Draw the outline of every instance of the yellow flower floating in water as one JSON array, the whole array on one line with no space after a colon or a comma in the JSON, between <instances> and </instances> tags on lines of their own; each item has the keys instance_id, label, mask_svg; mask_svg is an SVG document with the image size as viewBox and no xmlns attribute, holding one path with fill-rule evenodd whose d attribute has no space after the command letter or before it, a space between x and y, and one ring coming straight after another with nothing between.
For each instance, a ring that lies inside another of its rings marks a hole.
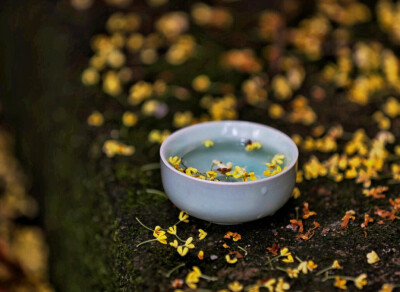
<instances>
[{"instance_id":1,"label":"yellow flower floating in water","mask_svg":"<svg viewBox=\"0 0 400 292\"><path fill-rule=\"evenodd\" d=\"M175 169L178 169L181 162L181 159L177 156L173 156L175 157L170 157L168 158L168 162L173 165Z\"/></svg>"},{"instance_id":2,"label":"yellow flower floating in water","mask_svg":"<svg viewBox=\"0 0 400 292\"><path fill-rule=\"evenodd\" d=\"M261 149L262 146L261 145L259 142L250 142L246 144L245 149L247 151L252 151L256 149Z\"/></svg>"},{"instance_id":3,"label":"yellow flower floating in water","mask_svg":"<svg viewBox=\"0 0 400 292\"><path fill-rule=\"evenodd\" d=\"M203 145L208 148L214 146L214 142L210 140L207 140L203 142Z\"/></svg>"}]
</instances>

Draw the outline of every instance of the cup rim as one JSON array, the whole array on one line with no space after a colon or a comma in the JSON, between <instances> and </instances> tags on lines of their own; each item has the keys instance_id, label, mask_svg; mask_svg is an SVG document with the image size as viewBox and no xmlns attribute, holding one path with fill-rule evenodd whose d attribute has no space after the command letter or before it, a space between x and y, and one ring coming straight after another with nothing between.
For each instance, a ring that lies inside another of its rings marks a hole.
<instances>
[{"instance_id":1,"label":"cup rim","mask_svg":"<svg viewBox=\"0 0 400 292\"><path fill-rule=\"evenodd\" d=\"M176 173L186 178L186 179L190 179L199 183L211 184L216 186L220 186L227 185L231 186L252 185L265 182L276 179L290 171L296 165L299 156L299 152L297 146L294 142L288 135L281 131L272 127L262 124L248 121L234 120L225 120L221 121L216 121L204 122L197 124L191 125L180 129L174 132L162 142L159 152L161 160L167 167ZM168 145L178 135L185 132L191 131L196 128L200 128L212 124L227 124L225 123L243 124L247 124L259 127L263 127L280 135L284 137L292 147L291 147L294 152L294 158L292 162L283 170L278 174L253 181L233 182L228 182L214 181L204 180L192 177L183 173L172 167L165 156L165 152Z\"/></svg>"}]
</instances>

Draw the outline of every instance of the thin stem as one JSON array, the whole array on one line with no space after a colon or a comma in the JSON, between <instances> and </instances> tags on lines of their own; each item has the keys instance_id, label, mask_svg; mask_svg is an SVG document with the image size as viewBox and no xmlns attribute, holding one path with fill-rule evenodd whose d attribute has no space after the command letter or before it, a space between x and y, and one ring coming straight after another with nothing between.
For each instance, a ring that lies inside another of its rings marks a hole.
<instances>
[{"instance_id":1,"label":"thin stem","mask_svg":"<svg viewBox=\"0 0 400 292\"><path fill-rule=\"evenodd\" d=\"M182 242L186 242L186 241L182 239L176 234L175 233L176 238Z\"/></svg>"},{"instance_id":2,"label":"thin stem","mask_svg":"<svg viewBox=\"0 0 400 292\"><path fill-rule=\"evenodd\" d=\"M297 256L294 257L301 263L304 262Z\"/></svg>"},{"instance_id":3,"label":"thin stem","mask_svg":"<svg viewBox=\"0 0 400 292\"><path fill-rule=\"evenodd\" d=\"M143 166L139 169L143 172L151 170L160 169L160 163L156 162L158 163L151 163L143 165Z\"/></svg>"},{"instance_id":4,"label":"thin stem","mask_svg":"<svg viewBox=\"0 0 400 292\"><path fill-rule=\"evenodd\" d=\"M295 207L296 215L296 221L298 221L299 217L299 207Z\"/></svg>"},{"instance_id":5,"label":"thin stem","mask_svg":"<svg viewBox=\"0 0 400 292\"><path fill-rule=\"evenodd\" d=\"M281 271L286 272L286 269L285 269L281 267L276 267L276 269Z\"/></svg>"},{"instance_id":6,"label":"thin stem","mask_svg":"<svg viewBox=\"0 0 400 292\"><path fill-rule=\"evenodd\" d=\"M177 225L183 221L181 220L180 220L173 225Z\"/></svg>"},{"instance_id":7,"label":"thin stem","mask_svg":"<svg viewBox=\"0 0 400 292\"><path fill-rule=\"evenodd\" d=\"M210 169L210 171L212 171L215 164L212 162Z\"/></svg>"},{"instance_id":8,"label":"thin stem","mask_svg":"<svg viewBox=\"0 0 400 292\"><path fill-rule=\"evenodd\" d=\"M247 250L242 247L238 245L237 247L246 253L244 254L247 255L248 254Z\"/></svg>"},{"instance_id":9,"label":"thin stem","mask_svg":"<svg viewBox=\"0 0 400 292\"><path fill-rule=\"evenodd\" d=\"M219 279L217 277L213 277L205 275L201 275L200 278L202 278L208 281L215 281Z\"/></svg>"},{"instance_id":10,"label":"thin stem","mask_svg":"<svg viewBox=\"0 0 400 292\"><path fill-rule=\"evenodd\" d=\"M271 259L268 257L269 260L264 264L266 265L271 264L272 269L273 268L272 263L273 261L281 257L281 255L277 255L279 256L274 257Z\"/></svg>"},{"instance_id":11,"label":"thin stem","mask_svg":"<svg viewBox=\"0 0 400 292\"><path fill-rule=\"evenodd\" d=\"M168 199L168 196L163 192L156 189L145 189L145 192L149 194L153 194L158 195L160 196Z\"/></svg>"},{"instance_id":12,"label":"thin stem","mask_svg":"<svg viewBox=\"0 0 400 292\"><path fill-rule=\"evenodd\" d=\"M157 238L149 240L139 243L138 245L135 246L137 247L141 246L143 244L155 241L157 241Z\"/></svg>"},{"instance_id":13,"label":"thin stem","mask_svg":"<svg viewBox=\"0 0 400 292\"><path fill-rule=\"evenodd\" d=\"M145 225L136 217L134 218L139 222L141 226L153 232L154 232L154 230L150 228Z\"/></svg>"},{"instance_id":14,"label":"thin stem","mask_svg":"<svg viewBox=\"0 0 400 292\"><path fill-rule=\"evenodd\" d=\"M171 274L180 268L186 265L187 264L183 263L175 267L166 273L165 275L168 279L171 275Z\"/></svg>"},{"instance_id":15,"label":"thin stem","mask_svg":"<svg viewBox=\"0 0 400 292\"><path fill-rule=\"evenodd\" d=\"M328 267L322 270L315 274L318 275L316 276L323 274L323 273L328 271L334 268L330 267L332 266Z\"/></svg>"}]
</instances>

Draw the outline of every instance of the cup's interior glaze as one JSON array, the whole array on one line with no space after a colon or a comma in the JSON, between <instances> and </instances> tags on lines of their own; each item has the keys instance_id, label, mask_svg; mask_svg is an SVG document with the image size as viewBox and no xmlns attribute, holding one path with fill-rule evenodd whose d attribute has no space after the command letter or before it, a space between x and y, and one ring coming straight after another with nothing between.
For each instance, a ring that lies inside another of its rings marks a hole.
<instances>
[{"instance_id":1,"label":"cup's interior glaze","mask_svg":"<svg viewBox=\"0 0 400 292\"><path fill-rule=\"evenodd\" d=\"M281 132L270 127L250 122L232 121L224 121L222 122L212 122L195 125L180 130L174 133L172 139L168 139L162 144L161 158L167 160L171 156L176 156L180 157L186 166L191 166L196 168L201 172L209 171L212 160L219 160L225 163L230 162L241 167L245 167L248 172L255 172L257 179L264 179L263 172L266 168L265 163L270 161L275 154L281 154L285 155L283 167L291 165L298 157L297 148L291 139ZM262 148L251 151L245 151L244 145L248 140L261 143ZM207 148L202 144L206 140L210 140L214 142L214 146Z\"/></svg>"}]
</instances>

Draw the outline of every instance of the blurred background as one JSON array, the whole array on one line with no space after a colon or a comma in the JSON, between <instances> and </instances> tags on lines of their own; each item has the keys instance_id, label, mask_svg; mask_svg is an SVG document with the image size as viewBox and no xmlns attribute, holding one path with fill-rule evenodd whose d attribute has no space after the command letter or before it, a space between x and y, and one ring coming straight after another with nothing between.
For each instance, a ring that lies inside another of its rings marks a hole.
<instances>
[{"instance_id":1,"label":"blurred background","mask_svg":"<svg viewBox=\"0 0 400 292\"><path fill-rule=\"evenodd\" d=\"M228 119L250 120L276 126L291 135L322 137L325 133L352 131L362 128L372 136L381 131L389 131L396 137L400 136L398 96L400 92L398 54L400 39L400 5L391 1L319 0L246 1L234 0L195 1L179 0L58 0L2 0L0 4L0 155L0 291L72 291L101 290L108 285L103 277L109 277L109 258L98 257L101 252L87 252L93 249L106 250L114 241L111 225L118 223L113 216L124 212L110 204L103 206L101 192L106 189L112 174L123 178L127 168L125 161L137 166L158 161L158 147L170 132L182 127L202 121ZM318 144L298 144L307 155L301 158L303 163L316 151L326 158L337 150L336 146L329 149L331 140L323 140ZM161 183L142 181L138 185L153 186ZM127 160L117 158L109 162L115 156L128 156ZM92 279L93 272L101 276Z\"/></svg>"}]
</instances>

